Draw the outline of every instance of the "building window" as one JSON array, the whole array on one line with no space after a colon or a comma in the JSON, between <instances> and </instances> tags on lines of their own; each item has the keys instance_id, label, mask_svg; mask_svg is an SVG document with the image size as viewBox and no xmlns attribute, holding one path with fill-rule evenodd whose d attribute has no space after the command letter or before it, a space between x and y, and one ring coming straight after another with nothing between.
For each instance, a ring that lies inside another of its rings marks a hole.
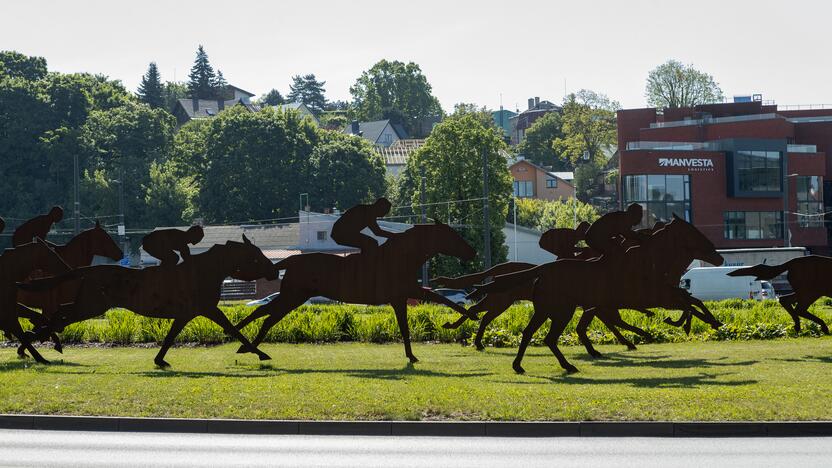
<instances>
[{"instance_id":1,"label":"building window","mask_svg":"<svg viewBox=\"0 0 832 468\"><path fill-rule=\"evenodd\" d=\"M765 239L782 239L782 212L778 211L762 212L751 212L729 211L724 213L724 238L729 239L754 240Z\"/></svg>"},{"instance_id":2,"label":"building window","mask_svg":"<svg viewBox=\"0 0 832 468\"><path fill-rule=\"evenodd\" d=\"M317 231L316 233L318 242L319 241L326 241L327 239L327 231Z\"/></svg>"},{"instance_id":3,"label":"building window","mask_svg":"<svg viewBox=\"0 0 832 468\"><path fill-rule=\"evenodd\" d=\"M782 177L780 152L774 151L738 151L734 160L736 165L738 192L781 192Z\"/></svg>"},{"instance_id":4,"label":"building window","mask_svg":"<svg viewBox=\"0 0 832 468\"><path fill-rule=\"evenodd\" d=\"M797 191L797 218L799 227L824 227L822 186L823 187L822 177L818 176L798 176L796 179Z\"/></svg>"},{"instance_id":5,"label":"building window","mask_svg":"<svg viewBox=\"0 0 832 468\"><path fill-rule=\"evenodd\" d=\"M690 175L654 175L630 175L624 176L623 187L625 205L638 202L644 209L644 215L640 227L651 227L658 221L667 222L671 220L674 214L687 221L691 222L690 183Z\"/></svg>"},{"instance_id":6,"label":"building window","mask_svg":"<svg viewBox=\"0 0 832 468\"><path fill-rule=\"evenodd\" d=\"M546 188L557 188L558 184L557 183L557 179L553 178L550 178L546 179Z\"/></svg>"},{"instance_id":7,"label":"building window","mask_svg":"<svg viewBox=\"0 0 832 468\"><path fill-rule=\"evenodd\" d=\"M514 181L513 186L513 192L515 197L520 198L527 198L534 197L534 192L533 181Z\"/></svg>"}]
</instances>

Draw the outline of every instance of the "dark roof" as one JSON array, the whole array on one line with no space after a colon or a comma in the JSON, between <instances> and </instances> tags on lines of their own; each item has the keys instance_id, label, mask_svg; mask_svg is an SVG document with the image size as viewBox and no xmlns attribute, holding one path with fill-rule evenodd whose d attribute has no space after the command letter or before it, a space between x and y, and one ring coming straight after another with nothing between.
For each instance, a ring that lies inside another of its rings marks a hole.
<instances>
[{"instance_id":1,"label":"dark roof","mask_svg":"<svg viewBox=\"0 0 832 468\"><path fill-rule=\"evenodd\" d=\"M243 233L253 243L262 249L283 249L296 247L299 242L299 223L290 223L278 225L253 225L231 226L203 226L204 236L202 240L191 248L193 252L206 250L216 244L225 244L228 240L241 242ZM175 229L187 230L189 226L182 226ZM154 231L162 229L171 229L168 227L157 227Z\"/></svg>"},{"instance_id":2,"label":"dark roof","mask_svg":"<svg viewBox=\"0 0 832 468\"><path fill-rule=\"evenodd\" d=\"M187 98L178 100L178 106L180 106L189 119L202 118L208 118L216 116L219 111L219 100L198 99L196 112L193 107L193 99ZM253 113L259 111L259 107L253 104L246 104L241 99L233 100L224 100L224 108L229 108L238 105L243 106Z\"/></svg>"},{"instance_id":3,"label":"dark roof","mask_svg":"<svg viewBox=\"0 0 832 468\"><path fill-rule=\"evenodd\" d=\"M362 137L374 143L378 141L383 131L391 121L387 120L378 120L380 121L364 122L359 122L359 131L362 135ZM395 124L390 125L401 140L407 138L407 134L401 125ZM347 124L343 130L343 133L352 134L352 124Z\"/></svg>"}]
</instances>

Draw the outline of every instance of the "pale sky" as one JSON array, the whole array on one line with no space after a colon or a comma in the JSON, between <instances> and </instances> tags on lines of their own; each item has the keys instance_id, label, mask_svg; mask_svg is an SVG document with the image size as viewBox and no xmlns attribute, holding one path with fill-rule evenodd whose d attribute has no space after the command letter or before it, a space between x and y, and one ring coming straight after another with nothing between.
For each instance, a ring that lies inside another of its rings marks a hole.
<instances>
[{"instance_id":1,"label":"pale sky","mask_svg":"<svg viewBox=\"0 0 832 468\"><path fill-rule=\"evenodd\" d=\"M832 103L832 64L830 60L832 1L588 1L372 1L178 1L66 1L18 0L3 2L0 48L46 57L51 71L104 73L134 91L149 62L156 61L165 80L184 80L193 62L197 44L203 44L214 67L221 69L230 83L260 95L275 87L286 95L291 75L312 73L325 82L328 99L349 99L349 88L360 74L382 58L418 62L446 111L459 101L499 108L501 92L504 107L525 109L527 98L536 96L560 103L566 90L590 89L607 94L627 108L645 107L644 84L648 71L671 57L714 75L727 96L758 93L781 104Z\"/></svg>"}]
</instances>

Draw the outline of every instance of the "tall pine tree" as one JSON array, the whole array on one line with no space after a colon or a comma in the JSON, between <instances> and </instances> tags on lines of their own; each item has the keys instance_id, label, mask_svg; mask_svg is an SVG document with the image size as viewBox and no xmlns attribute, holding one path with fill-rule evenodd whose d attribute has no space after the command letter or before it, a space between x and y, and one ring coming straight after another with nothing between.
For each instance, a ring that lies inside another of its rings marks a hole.
<instances>
[{"instance_id":1,"label":"tall pine tree","mask_svg":"<svg viewBox=\"0 0 832 468\"><path fill-rule=\"evenodd\" d=\"M217 78L213 68L210 63L207 54L204 50L203 46L199 44L194 64L189 74L189 78L188 87L189 97L195 97L199 99L214 99L216 94L215 91L215 83Z\"/></svg>"},{"instance_id":2,"label":"tall pine tree","mask_svg":"<svg viewBox=\"0 0 832 468\"><path fill-rule=\"evenodd\" d=\"M319 114L325 109L327 102L324 94L325 92L324 86L326 82L317 81L314 74L309 74L303 76L297 75L292 78L293 82L290 86L290 92L287 96L287 101L292 102L298 101L304 103L314 114Z\"/></svg>"},{"instance_id":3,"label":"tall pine tree","mask_svg":"<svg viewBox=\"0 0 832 468\"><path fill-rule=\"evenodd\" d=\"M217 70L216 76L213 82L214 91L216 99L221 99L225 100L229 98L227 95L227 88L228 84L220 70Z\"/></svg>"},{"instance_id":4,"label":"tall pine tree","mask_svg":"<svg viewBox=\"0 0 832 468\"><path fill-rule=\"evenodd\" d=\"M146 73L143 77L137 91L138 96L140 101L147 104L153 108L158 108L163 107L165 103L163 89L159 72L155 62L151 62Z\"/></svg>"}]
</instances>

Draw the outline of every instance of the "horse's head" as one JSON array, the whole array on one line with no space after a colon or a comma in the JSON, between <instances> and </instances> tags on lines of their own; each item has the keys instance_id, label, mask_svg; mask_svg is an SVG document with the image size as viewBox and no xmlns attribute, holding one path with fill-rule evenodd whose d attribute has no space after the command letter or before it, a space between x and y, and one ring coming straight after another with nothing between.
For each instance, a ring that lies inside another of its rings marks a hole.
<instances>
[{"instance_id":1,"label":"horse's head","mask_svg":"<svg viewBox=\"0 0 832 468\"><path fill-rule=\"evenodd\" d=\"M244 234L242 237L243 242L228 241L226 245L229 249L230 254L229 262L234 265L234 270L229 274L232 278L244 281L252 281L262 278L269 280L275 280L278 276L278 271L274 268L272 263L263 253L260 249L250 242Z\"/></svg>"},{"instance_id":2,"label":"horse's head","mask_svg":"<svg viewBox=\"0 0 832 468\"><path fill-rule=\"evenodd\" d=\"M124 255L122 250L107 232L103 229L97 220L94 227L84 231L77 236L82 237L85 243L92 255L107 257L114 261L118 261L122 259Z\"/></svg>"},{"instance_id":3,"label":"horse's head","mask_svg":"<svg viewBox=\"0 0 832 468\"><path fill-rule=\"evenodd\" d=\"M720 266L724 261L723 257L717 252L713 243L709 240L697 229L691 224L680 218L674 214L672 221L664 226L661 230L665 231L673 237L677 244L686 250L686 252L694 258L705 261L716 266Z\"/></svg>"},{"instance_id":4,"label":"horse's head","mask_svg":"<svg viewBox=\"0 0 832 468\"><path fill-rule=\"evenodd\" d=\"M434 224L421 225L434 245L437 253L455 257L465 261L473 260L476 256L476 251L457 231L450 226L434 219Z\"/></svg>"}]
</instances>

